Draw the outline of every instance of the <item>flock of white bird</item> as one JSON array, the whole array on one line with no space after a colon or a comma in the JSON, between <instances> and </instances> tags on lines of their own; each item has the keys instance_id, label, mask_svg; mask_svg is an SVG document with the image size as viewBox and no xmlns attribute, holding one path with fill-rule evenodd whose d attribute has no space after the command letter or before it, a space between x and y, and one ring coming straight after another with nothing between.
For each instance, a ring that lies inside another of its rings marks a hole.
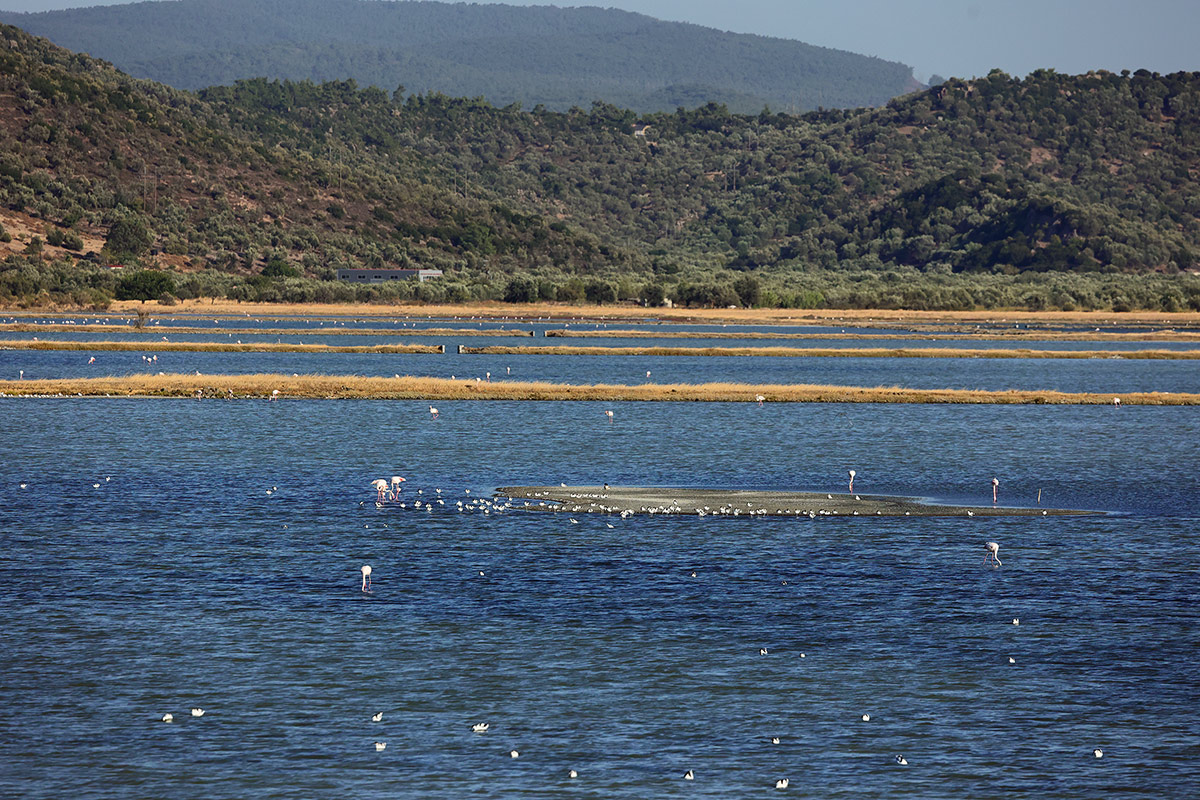
<instances>
[{"instance_id":1,"label":"flock of white bird","mask_svg":"<svg viewBox=\"0 0 1200 800\"><path fill-rule=\"evenodd\" d=\"M456 501L454 508L459 512L480 511L485 514L500 513L516 508L522 509L534 507L528 500L520 507L515 506L511 499L499 498L495 501L477 496L465 503L461 500ZM379 497L395 501L399 499L404 478L395 475L390 483L380 478L370 484L379 492ZM1003 564L998 557L999 543L985 542L985 562L998 567ZM640 510L648 514L663 514L680 513L681 507L676 504L659 507L645 507ZM370 594L372 567L364 564L361 568L361 590ZM571 493L570 497L580 499L607 499L605 494ZM487 721L472 724L471 730L476 733L486 733L491 726ZM433 510L432 504L415 499L411 506L416 511L424 507L428 512ZM717 508L714 513L739 514L741 510L730 505ZM790 785L790 778L779 778L774 785L776 789L787 789ZM895 764L906 767L910 762L901 753L894 757ZM436 505L444 505L441 488L433 489ZM695 772L690 768L682 777L686 780L695 780ZM386 742L375 742L376 751L384 751ZM623 519L635 512L623 509L618 515ZM862 722L870 722L872 718L868 712L860 716ZM1104 752L1098 748L1092 751L1095 758L1101 758ZM767 648L758 648L759 656L767 656L769 652ZM569 778L578 778L578 772L572 768L568 773ZM856 472L849 470L851 492ZM381 711L371 718L376 722L381 721L383 715ZM516 759L521 754L515 749L510 751L510 757ZM772 745L780 744L780 737L769 738ZM546 501L536 501L537 508L546 507ZM1020 626L1020 619L1013 617L1011 625ZM549 496L549 492L535 492L534 496ZM1008 657L1008 664L1016 665L1014 657ZM409 504L399 503L398 508L407 508ZM423 495L424 489L417 489L417 495ZM570 518L569 523L578 524L578 520ZM706 507L697 512L703 517ZM750 510L748 514L767 512ZM691 577L695 578L698 574L692 570ZM806 658L806 653L799 653L800 658ZM993 489L999 482L993 479ZM483 576L484 572L480 570L477 575ZM470 496L469 488L464 494Z\"/></svg>"}]
</instances>

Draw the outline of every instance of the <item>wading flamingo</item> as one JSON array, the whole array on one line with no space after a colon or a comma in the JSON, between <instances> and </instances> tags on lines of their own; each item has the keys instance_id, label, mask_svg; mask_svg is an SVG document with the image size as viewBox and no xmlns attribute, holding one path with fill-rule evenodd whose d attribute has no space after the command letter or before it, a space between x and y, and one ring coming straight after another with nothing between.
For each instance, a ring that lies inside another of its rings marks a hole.
<instances>
[{"instance_id":1,"label":"wading flamingo","mask_svg":"<svg viewBox=\"0 0 1200 800\"><path fill-rule=\"evenodd\" d=\"M999 544L995 542L985 542L985 548L987 552L985 555L985 564L994 561L995 565L999 566L1003 564L998 557Z\"/></svg>"},{"instance_id":2,"label":"wading flamingo","mask_svg":"<svg viewBox=\"0 0 1200 800\"><path fill-rule=\"evenodd\" d=\"M361 591L367 593L371 592L371 577L372 569L370 565L364 565L361 567L362 579Z\"/></svg>"},{"instance_id":3,"label":"wading flamingo","mask_svg":"<svg viewBox=\"0 0 1200 800\"><path fill-rule=\"evenodd\" d=\"M849 490L852 494L853 490L854 482L856 475L856 471L852 469L849 472Z\"/></svg>"},{"instance_id":4,"label":"wading flamingo","mask_svg":"<svg viewBox=\"0 0 1200 800\"><path fill-rule=\"evenodd\" d=\"M993 505L995 506L997 503L997 494L999 482L997 478L994 477L991 482L992 483L993 497Z\"/></svg>"},{"instance_id":5,"label":"wading flamingo","mask_svg":"<svg viewBox=\"0 0 1200 800\"><path fill-rule=\"evenodd\" d=\"M380 502L385 501L388 484L384 479L377 479L371 482L371 486L377 490L377 500Z\"/></svg>"}]
</instances>

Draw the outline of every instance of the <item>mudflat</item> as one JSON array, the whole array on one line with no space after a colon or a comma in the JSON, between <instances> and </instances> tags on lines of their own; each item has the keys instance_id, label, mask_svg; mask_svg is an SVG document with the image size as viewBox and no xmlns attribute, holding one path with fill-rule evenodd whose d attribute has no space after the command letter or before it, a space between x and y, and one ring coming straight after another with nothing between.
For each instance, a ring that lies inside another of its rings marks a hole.
<instances>
[{"instance_id":1,"label":"mudflat","mask_svg":"<svg viewBox=\"0 0 1200 800\"><path fill-rule=\"evenodd\" d=\"M496 489L497 496L511 499L515 508L536 511L558 511L576 513L756 516L917 516L925 517L976 516L981 517L1087 515L1101 512L1069 509L942 505L925 503L913 498L868 494L653 487L603 486L517 486Z\"/></svg>"}]
</instances>

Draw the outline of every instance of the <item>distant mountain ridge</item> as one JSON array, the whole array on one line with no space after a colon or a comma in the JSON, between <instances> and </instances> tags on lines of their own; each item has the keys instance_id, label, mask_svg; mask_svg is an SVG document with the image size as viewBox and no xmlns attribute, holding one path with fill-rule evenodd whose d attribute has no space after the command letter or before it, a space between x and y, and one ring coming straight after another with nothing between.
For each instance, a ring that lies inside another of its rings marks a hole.
<instances>
[{"instance_id":1,"label":"distant mountain ridge","mask_svg":"<svg viewBox=\"0 0 1200 800\"><path fill-rule=\"evenodd\" d=\"M402 85L412 92L439 92L455 96L483 96L494 105L523 104L561 110L599 100L644 113L720 102L736 112L756 113L767 105L784 111L874 106L919 87L907 65L784 39L723 32L686 23L667 22L616 9L401 2L382 0L248 0L242 4L213 0L176 0L26 14L0 11L0 19L72 50L108 60L127 73L189 90L255 77L323 81L351 79L391 91Z\"/></svg>"}]
</instances>

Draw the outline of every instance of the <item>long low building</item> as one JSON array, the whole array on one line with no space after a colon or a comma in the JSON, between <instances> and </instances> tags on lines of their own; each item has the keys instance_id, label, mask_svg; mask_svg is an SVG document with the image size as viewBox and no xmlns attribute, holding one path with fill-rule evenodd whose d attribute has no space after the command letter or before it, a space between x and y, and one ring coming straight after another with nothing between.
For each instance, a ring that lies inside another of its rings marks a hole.
<instances>
[{"instance_id":1,"label":"long low building","mask_svg":"<svg viewBox=\"0 0 1200 800\"><path fill-rule=\"evenodd\" d=\"M403 269L338 269L337 276L338 280L362 283L381 283L391 280L403 280L415 277L418 281L423 282L431 278L443 277L443 271L434 269L420 269L407 268Z\"/></svg>"}]
</instances>

